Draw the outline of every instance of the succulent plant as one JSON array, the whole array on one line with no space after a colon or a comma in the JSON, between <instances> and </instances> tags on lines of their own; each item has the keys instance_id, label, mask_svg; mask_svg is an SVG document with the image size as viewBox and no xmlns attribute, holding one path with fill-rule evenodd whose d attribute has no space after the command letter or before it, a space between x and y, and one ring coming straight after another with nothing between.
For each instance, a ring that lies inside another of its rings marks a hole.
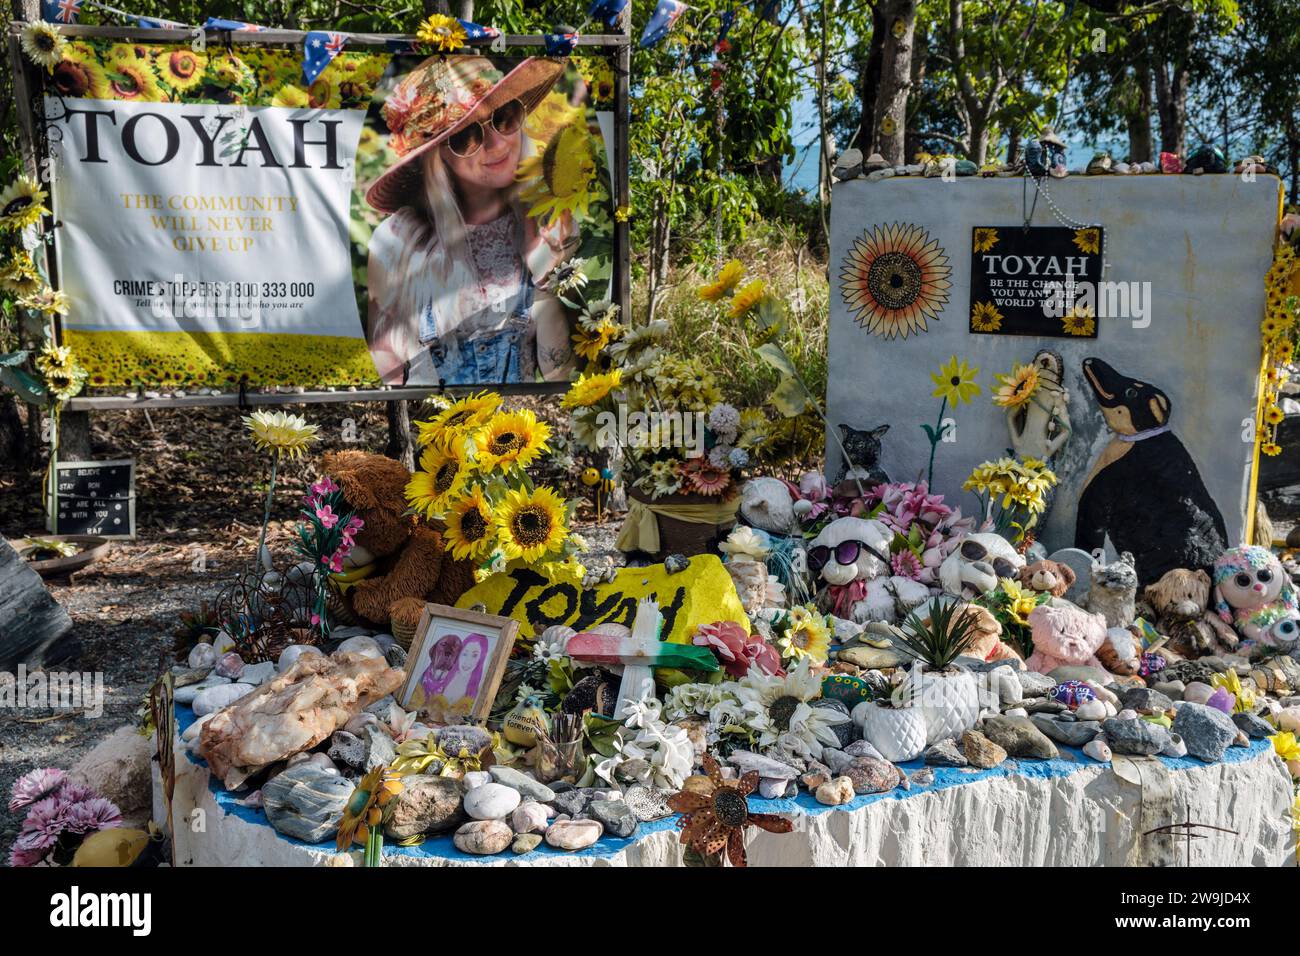
<instances>
[{"instance_id":1,"label":"succulent plant","mask_svg":"<svg viewBox=\"0 0 1300 956\"><path fill-rule=\"evenodd\" d=\"M976 636L977 616L968 609L958 610L959 606L956 602L945 603L936 599L931 601L923 616L920 608L913 611L902 625L902 633L894 639L904 651L920 661L930 670L944 670L969 647Z\"/></svg>"}]
</instances>

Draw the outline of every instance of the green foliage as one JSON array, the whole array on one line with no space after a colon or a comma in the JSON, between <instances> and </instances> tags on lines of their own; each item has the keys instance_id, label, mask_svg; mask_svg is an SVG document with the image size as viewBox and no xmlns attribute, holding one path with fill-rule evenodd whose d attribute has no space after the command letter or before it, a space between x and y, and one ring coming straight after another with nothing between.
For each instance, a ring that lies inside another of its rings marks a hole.
<instances>
[{"instance_id":1,"label":"green foliage","mask_svg":"<svg viewBox=\"0 0 1300 956\"><path fill-rule=\"evenodd\" d=\"M967 649L976 636L977 617L970 609L961 607L958 603L935 600L928 605L925 618L918 610L912 612L902 626L902 633L894 638L903 649L924 664L930 670L944 670Z\"/></svg>"}]
</instances>

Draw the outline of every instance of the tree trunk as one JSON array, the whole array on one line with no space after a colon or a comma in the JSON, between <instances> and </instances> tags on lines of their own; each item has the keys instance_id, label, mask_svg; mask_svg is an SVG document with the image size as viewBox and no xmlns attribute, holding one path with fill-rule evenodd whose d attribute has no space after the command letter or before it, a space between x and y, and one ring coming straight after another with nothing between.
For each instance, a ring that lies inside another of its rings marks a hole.
<instances>
[{"instance_id":1,"label":"tree trunk","mask_svg":"<svg viewBox=\"0 0 1300 956\"><path fill-rule=\"evenodd\" d=\"M861 106L859 129L855 142L864 155L868 154L873 141L876 122L876 109L880 81L884 38L888 30L881 5L877 3L872 8L872 31L866 60L859 72L859 95Z\"/></svg>"},{"instance_id":2,"label":"tree trunk","mask_svg":"<svg viewBox=\"0 0 1300 956\"><path fill-rule=\"evenodd\" d=\"M1015 163L1018 159L1021 147L1021 130L1017 127L1013 125L1008 134L1008 142L1005 161L1009 164Z\"/></svg>"},{"instance_id":3,"label":"tree trunk","mask_svg":"<svg viewBox=\"0 0 1300 956\"><path fill-rule=\"evenodd\" d=\"M923 25L918 29L914 39L911 61L911 82L910 91L920 94L924 84L928 55L929 36L927 27ZM904 163L914 161L916 154L922 151L921 140L907 124L904 135Z\"/></svg>"},{"instance_id":4,"label":"tree trunk","mask_svg":"<svg viewBox=\"0 0 1300 956\"><path fill-rule=\"evenodd\" d=\"M415 466L414 445L411 435L411 427L408 402L404 400L386 402L386 411L388 423L388 439L385 451L385 456L399 461L409 470L413 471Z\"/></svg>"},{"instance_id":5,"label":"tree trunk","mask_svg":"<svg viewBox=\"0 0 1300 956\"><path fill-rule=\"evenodd\" d=\"M876 120L871 152L879 152L888 163L896 165L904 162L904 145L907 120L906 112L911 80L911 65L916 17L916 0L882 0L886 31L881 51L880 83L876 103Z\"/></svg>"},{"instance_id":6,"label":"tree trunk","mask_svg":"<svg viewBox=\"0 0 1300 956\"><path fill-rule=\"evenodd\" d=\"M92 461L91 434L91 414L85 411L73 412L64 410L59 417L58 459L62 462L75 461Z\"/></svg>"},{"instance_id":7,"label":"tree trunk","mask_svg":"<svg viewBox=\"0 0 1300 956\"><path fill-rule=\"evenodd\" d=\"M1300 201L1300 133L1297 129L1295 113L1290 112L1286 121L1286 143L1289 172L1289 203L1294 204Z\"/></svg>"},{"instance_id":8,"label":"tree trunk","mask_svg":"<svg viewBox=\"0 0 1300 956\"><path fill-rule=\"evenodd\" d=\"M1186 107L1188 85L1190 80L1188 65L1192 44L1192 15L1178 12L1165 14L1164 19L1171 21L1168 33L1172 35L1164 47L1162 61L1154 63L1155 88L1160 126L1161 151L1182 155L1186 154Z\"/></svg>"},{"instance_id":9,"label":"tree trunk","mask_svg":"<svg viewBox=\"0 0 1300 956\"><path fill-rule=\"evenodd\" d=\"M1136 88L1137 98L1132 109L1128 111L1126 118L1128 134L1129 148L1128 161L1132 163L1149 162L1154 161L1151 122L1152 98L1151 86L1152 82L1150 65L1144 57L1134 65L1132 78Z\"/></svg>"},{"instance_id":10,"label":"tree trunk","mask_svg":"<svg viewBox=\"0 0 1300 956\"><path fill-rule=\"evenodd\" d=\"M459 18L468 21L473 21L475 10L474 0L461 0L459 7Z\"/></svg>"},{"instance_id":11,"label":"tree trunk","mask_svg":"<svg viewBox=\"0 0 1300 956\"><path fill-rule=\"evenodd\" d=\"M11 394L2 394L0 398L0 455L6 463L17 463L25 461L27 456L27 436L24 424L18 408L19 399Z\"/></svg>"}]
</instances>

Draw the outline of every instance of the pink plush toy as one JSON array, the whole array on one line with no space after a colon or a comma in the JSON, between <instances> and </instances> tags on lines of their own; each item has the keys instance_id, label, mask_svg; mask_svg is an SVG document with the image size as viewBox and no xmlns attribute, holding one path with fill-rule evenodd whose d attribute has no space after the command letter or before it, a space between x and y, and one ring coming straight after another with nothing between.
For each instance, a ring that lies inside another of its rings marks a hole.
<instances>
[{"instance_id":1,"label":"pink plush toy","mask_svg":"<svg viewBox=\"0 0 1300 956\"><path fill-rule=\"evenodd\" d=\"M1034 651L1026 661L1026 668L1046 675L1057 667L1085 665L1105 670L1096 653L1107 637L1106 621L1102 615L1088 612L1063 602L1049 602L1034 609L1027 617L1031 627Z\"/></svg>"}]
</instances>

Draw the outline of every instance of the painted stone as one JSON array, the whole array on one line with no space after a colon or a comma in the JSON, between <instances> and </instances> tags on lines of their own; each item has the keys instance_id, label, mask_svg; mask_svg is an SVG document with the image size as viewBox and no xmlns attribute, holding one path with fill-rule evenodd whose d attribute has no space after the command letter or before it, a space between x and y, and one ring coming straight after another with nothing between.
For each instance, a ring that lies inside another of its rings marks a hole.
<instances>
[{"instance_id":1,"label":"painted stone","mask_svg":"<svg viewBox=\"0 0 1300 956\"><path fill-rule=\"evenodd\" d=\"M353 783L310 762L305 762L286 769L267 782L261 789L264 810L271 825L281 834L310 843L319 843L336 834L345 807L354 789Z\"/></svg>"},{"instance_id":2,"label":"painted stone","mask_svg":"<svg viewBox=\"0 0 1300 956\"><path fill-rule=\"evenodd\" d=\"M850 710L858 704L871 699L871 687L867 681L857 676L845 674L832 674L824 678L822 684L822 694L824 698L842 701Z\"/></svg>"}]
</instances>

